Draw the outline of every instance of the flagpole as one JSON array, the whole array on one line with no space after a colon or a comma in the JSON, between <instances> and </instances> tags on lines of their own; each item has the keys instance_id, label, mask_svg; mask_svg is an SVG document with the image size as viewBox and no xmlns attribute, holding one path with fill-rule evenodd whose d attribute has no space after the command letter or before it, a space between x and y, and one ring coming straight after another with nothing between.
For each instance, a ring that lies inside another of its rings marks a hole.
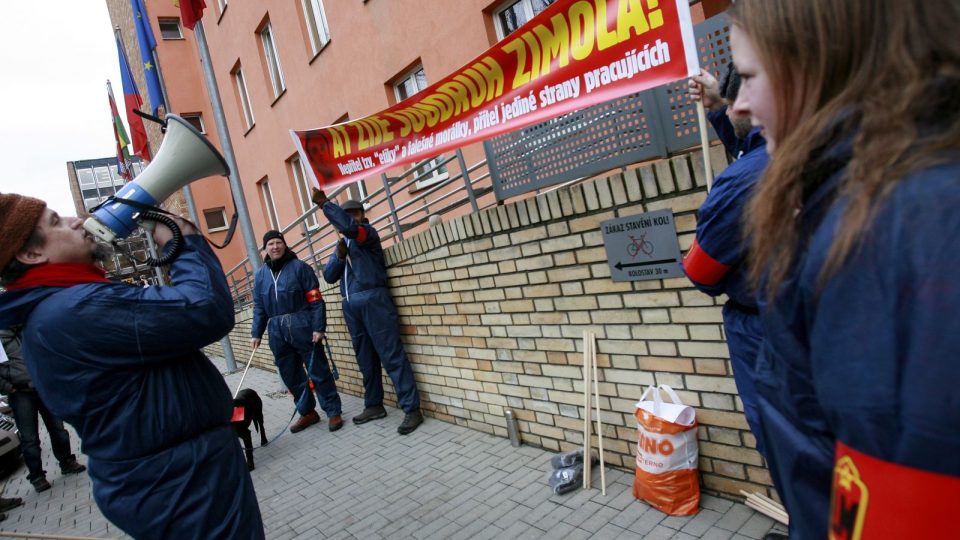
<instances>
[{"instance_id":1,"label":"flagpole","mask_svg":"<svg viewBox=\"0 0 960 540\"><path fill-rule=\"evenodd\" d=\"M230 168L229 180L233 193L234 203L245 244L248 259L254 272L258 270L262 264L259 254L259 249L254 239L254 233L248 210L236 160L228 128L218 87L201 20L197 22L194 30L203 69L206 84L224 156Z\"/></svg>"},{"instance_id":2,"label":"flagpole","mask_svg":"<svg viewBox=\"0 0 960 540\"><path fill-rule=\"evenodd\" d=\"M157 78L164 105L165 113L169 113L171 109L171 102L167 93L157 53L155 48L148 47L153 66L156 71ZM200 221L195 200L192 194L192 191L188 183L182 190L190 219L199 227ZM228 335L221 338L220 342L224 355L227 371L236 371L236 364L231 342ZM145 11L146 5L135 0L140 15L143 19L141 25L134 24L138 31L144 25L152 30L150 26L150 20ZM150 41L146 39L138 40L138 46L142 46L142 41ZM119 31L119 25L114 28ZM148 83L148 96L149 94L149 81Z\"/></svg>"}]
</instances>

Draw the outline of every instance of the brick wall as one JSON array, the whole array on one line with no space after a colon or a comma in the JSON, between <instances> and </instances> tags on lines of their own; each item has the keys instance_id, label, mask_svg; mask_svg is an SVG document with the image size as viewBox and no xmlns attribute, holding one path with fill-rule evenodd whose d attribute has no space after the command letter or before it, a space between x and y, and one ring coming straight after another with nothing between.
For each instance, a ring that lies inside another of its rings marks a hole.
<instances>
[{"instance_id":1,"label":"brick wall","mask_svg":"<svg viewBox=\"0 0 960 540\"><path fill-rule=\"evenodd\" d=\"M598 223L611 218L666 208L673 209L682 250L692 243L696 211L705 196L700 153L696 152L551 191L541 195L448 221L386 250L392 294L399 310L406 349L412 362L425 411L434 418L505 437L504 410L514 410L524 443L562 452L582 445L583 409L582 358L584 330L595 331L606 463L632 471L635 457L636 429L633 407L647 385L659 383L673 386L686 403L697 407L702 478L705 489L739 497L740 488L774 495L769 477L745 421L730 369L721 318L721 301L697 292L685 278L650 281L612 282ZM341 374L340 391L362 396L362 387L342 316L338 289L330 286L326 292L330 339ZM249 356L249 313L239 317L233 341L239 364ZM714 147L712 157L716 171L726 165L721 149ZM395 404L392 385L385 377L388 402ZM268 366L273 360L261 354L257 363Z\"/></svg>"}]
</instances>

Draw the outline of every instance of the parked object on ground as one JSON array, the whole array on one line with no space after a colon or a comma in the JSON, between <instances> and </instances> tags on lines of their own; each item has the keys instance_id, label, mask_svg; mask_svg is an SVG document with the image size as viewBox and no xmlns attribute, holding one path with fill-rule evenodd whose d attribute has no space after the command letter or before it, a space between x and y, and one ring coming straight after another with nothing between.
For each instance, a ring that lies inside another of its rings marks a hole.
<instances>
[{"instance_id":1,"label":"parked object on ground","mask_svg":"<svg viewBox=\"0 0 960 540\"><path fill-rule=\"evenodd\" d=\"M676 392L666 384L647 388L637 405L635 413L638 423L638 438L634 490L634 496L663 512L672 515L692 515L698 511L700 498L698 460L697 425L694 408L683 404ZM660 391L670 397L672 403L663 402Z\"/></svg>"},{"instance_id":2,"label":"parked object on ground","mask_svg":"<svg viewBox=\"0 0 960 540\"><path fill-rule=\"evenodd\" d=\"M564 494L576 489L583 481L584 468L582 464L578 464L573 466L555 470L551 474L549 478L548 483L555 494Z\"/></svg>"}]
</instances>

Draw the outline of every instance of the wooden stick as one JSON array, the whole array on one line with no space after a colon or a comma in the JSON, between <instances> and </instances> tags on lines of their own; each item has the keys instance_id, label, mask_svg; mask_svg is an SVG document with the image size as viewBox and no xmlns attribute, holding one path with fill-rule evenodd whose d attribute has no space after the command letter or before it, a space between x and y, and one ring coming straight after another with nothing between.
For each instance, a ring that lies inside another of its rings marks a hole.
<instances>
[{"instance_id":1,"label":"wooden stick","mask_svg":"<svg viewBox=\"0 0 960 540\"><path fill-rule=\"evenodd\" d=\"M589 489L591 486L591 454L592 450L591 431L590 381L590 367L588 337L588 332L584 331L584 338L584 434L584 466L583 489Z\"/></svg>"},{"instance_id":2,"label":"wooden stick","mask_svg":"<svg viewBox=\"0 0 960 540\"><path fill-rule=\"evenodd\" d=\"M240 381L234 394L233 398L236 399L237 396L242 387L244 379L251 364L253 358L259 347L255 347L252 352L248 360Z\"/></svg>"},{"instance_id":3,"label":"wooden stick","mask_svg":"<svg viewBox=\"0 0 960 540\"><path fill-rule=\"evenodd\" d=\"M600 464L601 468L601 481L602 495L605 495L605 467L602 430L601 413L599 395L597 368L596 345L596 338L594 332L589 332L589 338L593 376L594 394L596 410L597 433L598 439ZM592 459L587 455L584 459Z\"/></svg>"},{"instance_id":4,"label":"wooden stick","mask_svg":"<svg viewBox=\"0 0 960 540\"><path fill-rule=\"evenodd\" d=\"M697 112L703 158L704 168L707 189L708 194L712 188L713 176L712 165L709 153L709 135L708 133L704 107L702 101L697 101Z\"/></svg>"},{"instance_id":5,"label":"wooden stick","mask_svg":"<svg viewBox=\"0 0 960 540\"><path fill-rule=\"evenodd\" d=\"M785 525L789 525L789 516L782 505L758 493L749 493L740 489L740 493L746 496L745 504L750 507L776 520Z\"/></svg>"}]
</instances>

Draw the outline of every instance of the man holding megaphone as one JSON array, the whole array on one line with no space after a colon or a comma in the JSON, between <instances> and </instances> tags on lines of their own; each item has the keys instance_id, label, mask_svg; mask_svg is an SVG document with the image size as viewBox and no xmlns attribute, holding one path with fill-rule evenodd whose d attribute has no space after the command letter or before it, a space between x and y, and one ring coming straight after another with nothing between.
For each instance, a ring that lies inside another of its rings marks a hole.
<instances>
[{"instance_id":1,"label":"man holding megaphone","mask_svg":"<svg viewBox=\"0 0 960 540\"><path fill-rule=\"evenodd\" d=\"M0 194L0 283L8 290L0 295L0 328L22 326L22 347L34 385L51 412L73 426L82 441L95 501L105 517L135 538L264 538L261 516L243 453L230 423L233 410L231 395L219 371L199 349L227 335L234 323L232 300L220 263L193 224L176 217L171 218L182 231L182 253L170 266L171 286L145 288L108 280L98 262L103 253L79 218L60 217L39 200L14 194ZM167 227L157 227L153 235L161 250L173 237Z\"/></svg>"}]
</instances>

